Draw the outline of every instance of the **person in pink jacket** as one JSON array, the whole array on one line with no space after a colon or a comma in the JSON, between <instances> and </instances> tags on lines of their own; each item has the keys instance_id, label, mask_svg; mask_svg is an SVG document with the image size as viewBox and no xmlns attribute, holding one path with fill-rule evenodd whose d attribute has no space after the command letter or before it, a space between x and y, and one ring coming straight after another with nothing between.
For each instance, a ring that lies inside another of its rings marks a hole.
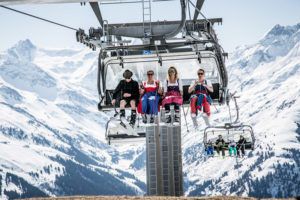
<instances>
[{"instance_id":1,"label":"person in pink jacket","mask_svg":"<svg viewBox=\"0 0 300 200\"><path fill-rule=\"evenodd\" d=\"M166 123L171 123L172 119L171 121L170 105L174 105L175 115L174 121L179 123L180 119L180 106L183 102L183 96L182 98L183 92L183 88L181 80L178 77L178 73L175 67L171 66L168 70L167 75L167 80L165 80L163 87L164 94L164 98L162 102L162 107L166 108L165 109L166 119Z\"/></svg>"}]
</instances>

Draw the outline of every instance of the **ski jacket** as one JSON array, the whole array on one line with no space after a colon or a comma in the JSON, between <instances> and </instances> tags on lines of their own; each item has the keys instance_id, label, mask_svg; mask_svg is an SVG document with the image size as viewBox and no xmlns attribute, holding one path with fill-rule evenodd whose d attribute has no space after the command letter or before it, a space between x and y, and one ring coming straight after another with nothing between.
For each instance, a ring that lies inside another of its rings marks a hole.
<instances>
[{"instance_id":1,"label":"ski jacket","mask_svg":"<svg viewBox=\"0 0 300 200\"><path fill-rule=\"evenodd\" d=\"M228 146L231 147L236 147L237 146L236 142L232 141L233 142L230 142Z\"/></svg>"},{"instance_id":2,"label":"ski jacket","mask_svg":"<svg viewBox=\"0 0 300 200\"><path fill-rule=\"evenodd\" d=\"M221 139L217 139L216 141L216 145L225 145L225 143L224 139L219 140Z\"/></svg>"},{"instance_id":3,"label":"ski jacket","mask_svg":"<svg viewBox=\"0 0 300 200\"><path fill-rule=\"evenodd\" d=\"M246 143L246 139L244 137L242 140L241 138L238 142L239 145L244 144Z\"/></svg>"},{"instance_id":4,"label":"ski jacket","mask_svg":"<svg viewBox=\"0 0 300 200\"><path fill-rule=\"evenodd\" d=\"M207 148L213 148L213 146L212 142L208 142L210 143L207 143Z\"/></svg>"},{"instance_id":5,"label":"ski jacket","mask_svg":"<svg viewBox=\"0 0 300 200\"><path fill-rule=\"evenodd\" d=\"M134 99L138 100L139 98L139 87L138 82L135 81L131 79L131 81L129 82L124 81L126 80L121 80L118 85L114 91L113 95L113 99L116 99L118 94L121 92L121 99L125 98L123 96L124 93L128 93L132 96L127 98Z\"/></svg>"}]
</instances>

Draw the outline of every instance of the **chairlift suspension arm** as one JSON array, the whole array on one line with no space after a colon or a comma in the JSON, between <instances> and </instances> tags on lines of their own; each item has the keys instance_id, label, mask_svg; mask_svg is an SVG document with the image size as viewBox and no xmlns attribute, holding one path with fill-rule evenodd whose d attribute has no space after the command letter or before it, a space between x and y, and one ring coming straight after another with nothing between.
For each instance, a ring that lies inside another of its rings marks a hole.
<instances>
[{"instance_id":1,"label":"chairlift suspension arm","mask_svg":"<svg viewBox=\"0 0 300 200\"><path fill-rule=\"evenodd\" d=\"M89 2L91 7L92 7L93 10L102 28L104 28L102 15L101 14L100 8L98 2Z\"/></svg>"},{"instance_id":2,"label":"chairlift suspension arm","mask_svg":"<svg viewBox=\"0 0 300 200\"><path fill-rule=\"evenodd\" d=\"M195 11L193 21L195 22L197 19L200 11L203 5L204 1L205 0L197 0L196 6L197 10L196 8Z\"/></svg>"},{"instance_id":3,"label":"chairlift suspension arm","mask_svg":"<svg viewBox=\"0 0 300 200\"><path fill-rule=\"evenodd\" d=\"M235 102L236 112L236 120L233 122L236 123L239 121L239 106L238 106L236 98L239 98L235 96L233 96L234 102Z\"/></svg>"}]
</instances>

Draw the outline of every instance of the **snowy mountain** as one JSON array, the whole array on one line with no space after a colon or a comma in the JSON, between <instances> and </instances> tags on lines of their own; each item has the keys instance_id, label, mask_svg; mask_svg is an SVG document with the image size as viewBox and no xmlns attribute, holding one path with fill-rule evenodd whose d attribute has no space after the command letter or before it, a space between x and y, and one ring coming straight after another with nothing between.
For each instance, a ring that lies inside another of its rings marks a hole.
<instances>
[{"instance_id":1,"label":"snowy mountain","mask_svg":"<svg viewBox=\"0 0 300 200\"><path fill-rule=\"evenodd\" d=\"M230 79L229 86L232 92L236 91L241 96L238 100L240 109L240 122L253 126L256 139L256 147L254 151L248 153L248 158L241 160L237 160L233 158L205 160L205 156L201 153L202 145L202 133L185 134L184 153L184 159L186 180L185 182L186 194L191 196L200 195L239 195L257 197L292 197L300 194L300 97L300 24L285 27L277 25L272 29L257 43L249 46L238 47L229 57L227 64ZM228 120L228 110L224 108L211 114L215 125ZM194 143L194 138L198 138L198 142Z\"/></svg>"},{"instance_id":2,"label":"snowy mountain","mask_svg":"<svg viewBox=\"0 0 300 200\"><path fill-rule=\"evenodd\" d=\"M32 44L29 40L24 40L4 52L0 52L0 199L40 196L85 195L109 194L114 195L145 195L145 151L143 143L134 145L108 146L104 138L104 125L110 116L98 112L96 107L98 98L96 88L97 64L97 54L87 49L41 49ZM203 129L198 132L185 132L186 128L182 126L183 164L185 196L237 195L260 197L292 197L300 194L300 80L300 24L293 26L282 27L278 25L273 28L256 44L239 47L230 55L227 64L230 80L230 91L236 91L241 96L238 100L240 108L240 121L254 127L257 148L240 161L233 158L220 159L220 158L207 159L203 150ZM212 124L219 125L229 121L228 110L225 106L216 108L212 107ZM187 122L191 130L191 122Z\"/></svg>"},{"instance_id":3,"label":"snowy mountain","mask_svg":"<svg viewBox=\"0 0 300 200\"><path fill-rule=\"evenodd\" d=\"M97 112L96 72L97 68L97 54L84 49L45 50L36 47L28 40L20 42L5 52L0 53L0 178L0 199L22 197L45 196L55 196L83 194L89 195L110 194L131 195L144 194L145 186L144 168L137 170L131 166L135 159L143 154L143 146L122 146L122 151L107 145L104 139L104 126L109 116ZM143 174L137 178L136 174Z\"/></svg>"}]
</instances>

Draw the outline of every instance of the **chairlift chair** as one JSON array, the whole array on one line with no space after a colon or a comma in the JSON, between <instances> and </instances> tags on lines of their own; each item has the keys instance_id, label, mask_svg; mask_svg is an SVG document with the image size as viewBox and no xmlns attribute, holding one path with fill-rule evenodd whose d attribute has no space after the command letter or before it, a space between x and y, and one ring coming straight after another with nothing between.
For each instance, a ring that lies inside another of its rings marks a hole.
<instances>
[{"instance_id":1,"label":"chairlift chair","mask_svg":"<svg viewBox=\"0 0 300 200\"><path fill-rule=\"evenodd\" d=\"M255 138L253 130L251 126L247 125L233 125L229 123L227 123L223 126L212 126L205 128L204 133L203 142L205 146L205 151L207 150L207 146L209 139L213 144L217 139L220 134L225 141L225 146L228 146L229 142L229 140L233 140L232 139L236 142L238 142L238 140L241 134L246 140L245 147L246 150L254 150L255 142Z\"/></svg>"}]
</instances>

